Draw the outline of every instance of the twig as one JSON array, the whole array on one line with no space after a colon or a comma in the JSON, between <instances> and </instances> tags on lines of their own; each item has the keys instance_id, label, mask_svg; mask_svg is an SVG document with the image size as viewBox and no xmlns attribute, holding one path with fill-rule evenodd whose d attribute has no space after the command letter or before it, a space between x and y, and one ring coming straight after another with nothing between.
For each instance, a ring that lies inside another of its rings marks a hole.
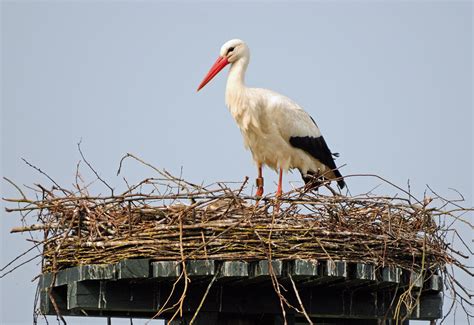
<instances>
[{"instance_id":1,"label":"twig","mask_svg":"<svg viewBox=\"0 0 474 325\"><path fill-rule=\"evenodd\" d=\"M5 180L17 189L17 190L21 195L23 199L23 200L27 201L28 200L24 193L23 192L18 185L17 185L12 181L8 178L4 176L3 179Z\"/></svg>"},{"instance_id":2,"label":"twig","mask_svg":"<svg viewBox=\"0 0 474 325\"><path fill-rule=\"evenodd\" d=\"M303 303L301 299L295 283L292 277L291 273L289 273L289 277L292 284L292 286L296 296L302 312L309 324L313 325L313 323L311 319L307 313Z\"/></svg>"},{"instance_id":3,"label":"twig","mask_svg":"<svg viewBox=\"0 0 474 325\"><path fill-rule=\"evenodd\" d=\"M216 272L212 279L207 287L202 299L201 300L192 318L189 323L189 325L191 325L195 322L194 321L202 307L203 304L209 292L219 273L220 272Z\"/></svg>"},{"instance_id":4,"label":"twig","mask_svg":"<svg viewBox=\"0 0 474 325\"><path fill-rule=\"evenodd\" d=\"M48 178L58 189L62 189L62 187L51 178L48 174L44 172L39 168L28 162L25 158L21 158L26 164L36 170L41 174ZM65 194L67 194L66 192Z\"/></svg>"},{"instance_id":5,"label":"twig","mask_svg":"<svg viewBox=\"0 0 474 325\"><path fill-rule=\"evenodd\" d=\"M90 169L102 183L110 189L112 197L114 194L114 190L107 182L103 180L97 172L91 165L87 160L84 155L81 149L81 145L82 139L77 143L78 150L82 158L86 164Z\"/></svg>"}]
</instances>

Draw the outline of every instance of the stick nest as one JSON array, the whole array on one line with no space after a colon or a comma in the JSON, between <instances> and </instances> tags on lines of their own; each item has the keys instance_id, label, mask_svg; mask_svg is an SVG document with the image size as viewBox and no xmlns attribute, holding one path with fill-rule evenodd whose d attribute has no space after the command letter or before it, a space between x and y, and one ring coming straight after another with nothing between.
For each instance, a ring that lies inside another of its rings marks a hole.
<instances>
[{"instance_id":1,"label":"stick nest","mask_svg":"<svg viewBox=\"0 0 474 325\"><path fill-rule=\"evenodd\" d=\"M407 192L407 198L378 196L367 194L357 196L325 195L299 188L283 194L279 199L271 196L260 199L242 194L247 183L217 183L206 186L196 185L158 169L131 155L127 155L155 169L161 177L146 179L118 195L94 196L89 194L86 186L80 186L76 176L76 187L72 192L55 184L50 190L38 184L36 200L27 199L21 190L22 199L8 201L19 202L19 207L6 210L36 217L38 223L15 228L12 232L43 230L43 239L35 242L43 245L42 258L42 272L49 272L77 265L112 263L129 258L149 258L153 260L213 259L218 260L300 259L339 260L368 263L378 266L392 265L411 270L443 269L447 263L461 266L446 240L445 222L434 222L449 215L455 217L456 210L446 211L430 207L431 197L419 202Z\"/></svg>"},{"instance_id":2,"label":"stick nest","mask_svg":"<svg viewBox=\"0 0 474 325\"><path fill-rule=\"evenodd\" d=\"M247 178L241 183L214 183L207 186L197 185L163 171L130 154L121 159L118 174L125 158L132 158L155 171L160 177L146 179L132 186L127 182L127 190L119 194L101 178L84 157L78 143L80 156L111 195L92 196L89 192L90 183L86 184L79 173L78 163L74 188L70 190L62 187L47 174L25 160L26 164L45 176L54 184L48 188L39 184L26 188L33 191L35 198L30 198L12 181L3 177L20 192L21 198L4 200L18 206L5 209L21 216L22 226L14 228L11 232L29 232L33 246L2 268L1 278L34 259L41 257L42 272L52 272L78 265L114 263L124 259L141 258L178 261L183 264L190 259L243 260L282 259L342 260L372 264L378 267L390 265L422 274L433 273L441 274L452 301L448 315L457 301L470 318L466 305L471 307L472 291L456 279L452 265L472 277L472 270L462 260L472 255L472 251L453 225L461 223L463 227L473 227L466 217L474 211L461 205L464 199L460 193L458 198L450 200L439 195L428 187L423 200L418 200L411 193L376 175L351 175L362 177L374 177L394 188L400 194L393 196L378 196L370 192L352 196L339 195L329 188L332 196L298 187L277 198L271 195L260 199L245 193L248 189ZM409 287L405 298L401 299L411 311L415 308L418 300ZM188 281L183 271L177 282L184 277L184 290L179 302L171 307L176 309L174 316L181 310ZM286 300L282 295L277 279L272 276L272 283L279 296L284 316ZM41 252L23 262L36 248ZM302 304L300 312L310 320ZM455 238L458 249L452 248Z\"/></svg>"}]
</instances>

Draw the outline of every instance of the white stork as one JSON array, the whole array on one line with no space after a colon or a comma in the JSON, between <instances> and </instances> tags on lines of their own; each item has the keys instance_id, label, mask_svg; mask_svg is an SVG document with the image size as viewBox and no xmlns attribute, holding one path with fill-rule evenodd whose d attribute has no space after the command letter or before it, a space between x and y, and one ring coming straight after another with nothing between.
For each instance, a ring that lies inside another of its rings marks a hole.
<instances>
[{"instance_id":1,"label":"white stork","mask_svg":"<svg viewBox=\"0 0 474 325\"><path fill-rule=\"evenodd\" d=\"M310 115L289 98L267 89L245 87L244 81L245 72L249 63L250 51L246 43L238 39L234 39L227 42L221 47L220 55L199 86L198 91L202 88L227 65L231 64L226 87L226 103L243 136L245 147L251 151L254 160L258 167L257 190L256 196L263 196L263 187L262 164L280 172L276 196L280 196L282 192L282 172L296 167L300 172L304 181L312 187L319 186L321 181L325 179L331 180L336 179L340 188L344 187L345 183L334 162L333 155L327 145L317 125Z\"/></svg>"}]
</instances>

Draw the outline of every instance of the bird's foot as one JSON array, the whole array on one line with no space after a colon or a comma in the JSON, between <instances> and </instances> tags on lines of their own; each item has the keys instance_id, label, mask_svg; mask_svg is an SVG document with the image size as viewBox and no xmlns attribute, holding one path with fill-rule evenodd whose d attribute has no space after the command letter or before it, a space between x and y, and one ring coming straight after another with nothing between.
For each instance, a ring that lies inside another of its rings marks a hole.
<instances>
[{"instance_id":1,"label":"bird's foot","mask_svg":"<svg viewBox=\"0 0 474 325\"><path fill-rule=\"evenodd\" d=\"M256 196L258 197L262 197L264 192L264 188L263 186L264 184L263 177L260 177L256 178L256 183L257 189Z\"/></svg>"},{"instance_id":2,"label":"bird's foot","mask_svg":"<svg viewBox=\"0 0 474 325\"><path fill-rule=\"evenodd\" d=\"M275 196L278 200L282 195L282 189L279 188L276 193Z\"/></svg>"}]
</instances>

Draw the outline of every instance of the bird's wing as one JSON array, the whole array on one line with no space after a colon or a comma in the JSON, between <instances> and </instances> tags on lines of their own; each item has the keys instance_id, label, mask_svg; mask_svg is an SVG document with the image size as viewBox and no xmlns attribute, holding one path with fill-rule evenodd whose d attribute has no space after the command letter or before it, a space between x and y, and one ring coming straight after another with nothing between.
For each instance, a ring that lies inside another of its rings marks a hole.
<instances>
[{"instance_id":1,"label":"bird's wing","mask_svg":"<svg viewBox=\"0 0 474 325\"><path fill-rule=\"evenodd\" d=\"M262 109L266 119L274 123L281 136L288 141L291 136L308 136L317 137L321 136L320 130L312 118L297 104L289 98L270 90L269 89L253 89L255 93L254 97L259 99L259 104Z\"/></svg>"},{"instance_id":2,"label":"bird's wing","mask_svg":"<svg viewBox=\"0 0 474 325\"><path fill-rule=\"evenodd\" d=\"M319 137L303 136L294 136L290 137L289 141L292 146L303 150L310 154L313 157L319 160L323 164L333 170L334 176L340 180L336 181L341 189L345 187L345 182L342 178L342 175L337 168L332 154L323 136L321 134Z\"/></svg>"},{"instance_id":3,"label":"bird's wing","mask_svg":"<svg viewBox=\"0 0 474 325\"><path fill-rule=\"evenodd\" d=\"M308 153L323 164L335 171L335 176L342 177L338 171L332 154L314 119L298 105L290 99L284 96L275 93L271 93L270 103L267 107L271 110L271 114L277 126L282 137L290 143L293 147L301 149Z\"/></svg>"},{"instance_id":4,"label":"bird's wing","mask_svg":"<svg viewBox=\"0 0 474 325\"><path fill-rule=\"evenodd\" d=\"M325 165L334 171L337 168L334 161L333 156L323 136L317 137L304 136L306 137L293 136L295 137L290 137L289 141L292 146L301 149L305 151Z\"/></svg>"}]
</instances>

